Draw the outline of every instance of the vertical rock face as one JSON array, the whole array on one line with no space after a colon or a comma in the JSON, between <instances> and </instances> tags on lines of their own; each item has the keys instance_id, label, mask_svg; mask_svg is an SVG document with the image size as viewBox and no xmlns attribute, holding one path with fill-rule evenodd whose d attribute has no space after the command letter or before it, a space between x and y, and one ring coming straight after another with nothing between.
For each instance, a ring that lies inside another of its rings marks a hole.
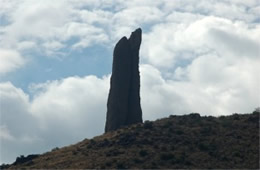
<instances>
[{"instance_id":1,"label":"vertical rock face","mask_svg":"<svg viewBox=\"0 0 260 170\"><path fill-rule=\"evenodd\" d=\"M112 74L110 82L110 88L108 100L107 105L107 116L106 121L105 132L112 131L124 126L136 123L142 122L142 112L140 102L140 86L139 63L139 51L141 43L141 36L142 32L140 28L131 33L129 40L125 37L121 38L115 47L113 57L113 63Z\"/></svg>"}]
</instances>

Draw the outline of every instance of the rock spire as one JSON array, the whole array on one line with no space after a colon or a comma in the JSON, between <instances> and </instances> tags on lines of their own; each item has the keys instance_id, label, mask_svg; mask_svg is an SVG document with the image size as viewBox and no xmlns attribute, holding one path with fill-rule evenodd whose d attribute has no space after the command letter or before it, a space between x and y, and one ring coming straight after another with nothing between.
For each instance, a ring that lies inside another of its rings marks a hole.
<instances>
[{"instance_id":1,"label":"rock spire","mask_svg":"<svg viewBox=\"0 0 260 170\"><path fill-rule=\"evenodd\" d=\"M107 115L106 119L105 132L112 131L124 126L128 125L142 122L142 112L140 102L140 86L139 63L139 51L141 43L142 35L142 30L139 28L132 33L129 39L125 37L121 38L114 48L113 59L113 63L112 74L110 82L110 88L107 105Z\"/></svg>"}]
</instances>

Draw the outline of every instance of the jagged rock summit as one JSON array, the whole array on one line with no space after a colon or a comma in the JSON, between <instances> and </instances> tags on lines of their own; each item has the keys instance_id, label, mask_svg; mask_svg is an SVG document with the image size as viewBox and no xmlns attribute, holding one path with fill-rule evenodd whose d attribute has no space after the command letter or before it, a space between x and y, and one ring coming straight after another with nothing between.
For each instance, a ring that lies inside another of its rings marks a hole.
<instances>
[{"instance_id":1,"label":"jagged rock summit","mask_svg":"<svg viewBox=\"0 0 260 170\"><path fill-rule=\"evenodd\" d=\"M114 48L113 59L113 63L112 74L110 82L110 88L107 105L107 115L106 119L105 132L112 131L124 126L142 122L142 112L140 102L140 86L139 63L139 51L141 43L142 37L142 30L139 28L132 33L129 39L125 37L121 38Z\"/></svg>"}]
</instances>

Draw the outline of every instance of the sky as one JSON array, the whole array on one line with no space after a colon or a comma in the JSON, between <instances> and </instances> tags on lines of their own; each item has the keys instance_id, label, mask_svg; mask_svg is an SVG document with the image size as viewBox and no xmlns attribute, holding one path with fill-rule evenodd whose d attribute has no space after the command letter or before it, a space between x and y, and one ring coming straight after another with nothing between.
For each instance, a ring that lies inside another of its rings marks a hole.
<instances>
[{"instance_id":1,"label":"sky","mask_svg":"<svg viewBox=\"0 0 260 170\"><path fill-rule=\"evenodd\" d=\"M104 133L107 100L112 67L113 49L117 41L124 36L129 37L132 31L140 27L143 31L140 53L141 97L141 103L144 120L154 120L172 115L180 115L197 112L203 115L221 116L236 113L249 113L260 106L260 2L256 0L162 0L158 1L144 0L61 0L57 1L49 0L0 0L0 133L0 164L14 162L17 156L46 152L56 147L60 147L76 143L86 138L91 138Z\"/></svg>"}]
</instances>

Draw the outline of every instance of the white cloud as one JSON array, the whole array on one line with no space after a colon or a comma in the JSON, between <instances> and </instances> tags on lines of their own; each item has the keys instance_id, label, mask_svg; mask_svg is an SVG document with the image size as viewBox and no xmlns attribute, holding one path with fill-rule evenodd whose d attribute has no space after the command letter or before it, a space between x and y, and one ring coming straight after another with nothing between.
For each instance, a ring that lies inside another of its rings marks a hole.
<instances>
[{"instance_id":1,"label":"white cloud","mask_svg":"<svg viewBox=\"0 0 260 170\"><path fill-rule=\"evenodd\" d=\"M16 88L12 83L8 82L4 83L0 83L0 92L1 96L0 100L1 112L1 125L5 125L6 127L14 137L16 137L25 133L28 127L34 126L34 122L32 117L29 113L29 107L30 105L29 100L29 96L23 92L23 90L19 88ZM30 122L30 125L22 121L26 119L26 122ZM21 126L16 126L18 125L23 125Z\"/></svg>"},{"instance_id":2,"label":"white cloud","mask_svg":"<svg viewBox=\"0 0 260 170\"><path fill-rule=\"evenodd\" d=\"M115 37L116 38L120 38L128 34L136 28L146 24L150 24L161 21L164 14L161 10L155 7L138 6L134 6L136 7L127 8L115 13L112 19L113 23L112 30L113 30L111 36Z\"/></svg>"},{"instance_id":3,"label":"white cloud","mask_svg":"<svg viewBox=\"0 0 260 170\"><path fill-rule=\"evenodd\" d=\"M44 47L48 49L55 50L56 51L64 47L64 44L63 44L58 41L49 41L51 42L47 42L43 44Z\"/></svg>"},{"instance_id":4,"label":"white cloud","mask_svg":"<svg viewBox=\"0 0 260 170\"><path fill-rule=\"evenodd\" d=\"M249 28L244 22L233 22L227 19L220 18L209 16L211 17L198 17L198 19L189 23L183 24L172 23L158 24L154 26L152 31L144 35L144 40L142 54L148 62L158 67L172 67L182 60L190 60L202 54L212 54L217 53L224 57L258 57L260 53L259 47L260 41L260 27L256 26Z\"/></svg>"},{"instance_id":5,"label":"white cloud","mask_svg":"<svg viewBox=\"0 0 260 170\"><path fill-rule=\"evenodd\" d=\"M78 14L78 18L84 23L93 24L109 24L109 18L110 20L112 16L113 18L113 13L109 11L99 10L101 9L97 10L90 10L92 11L85 9L84 10L76 11L74 11Z\"/></svg>"},{"instance_id":6,"label":"white cloud","mask_svg":"<svg viewBox=\"0 0 260 170\"><path fill-rule=\"evenodd\" d=\"M256 66L260 64L260 60L242 59L235 60L231 63L227 62L227 60L223 57L211 55L204 55L206 56L201 56L194 60L188 68L188 75L190 82L188 83L190 87L182 91L186 101L191 101L191 107L201 112L200 109L204 109L208 108L208 110L203 111L204 113L227 114L238 112L249 112L253 108L260 104L259 96L256 94L259 93L259 76L256 74L260 71L260 69ZM185 83L179 82L179 89ZM248 101L246 104L244 101L245 97ZM196 97L201 98L201 100L196 100ZM190 92L194 95L189 95Z\"/></svg>"},{"instance_id":7,"label":"white cloud","mask_svg":"<svg viewBox=\"0 0 260 170\"><path fill-rule=\"evenodd\" d=\"M40 0L36 3L32 0L17 1L19 0L9 1L1 1L1 20L6 22L0 26L0 45L4 48L16 50L21 56L25 47L28 53L29 45L33 45L30 51L43 55L55 57L61 55L68 55L63 52L64 48L76 51L77 50L99 44L103 44L109 46L138 27L143 27L145 31L144 40L144 55L149 63L160 67L163 66L169 67L179 61L182 56L194 58L194 52L204 53L216 48L220 51L229 51L224 48L235 48L243 46L244 50L251 43L254 54L259 40L259 24L254 23L260 19L257 14L259 6L258 1L246 1L248 2L236 1L228 2L224 0L214 1L205 0L197 2L191 0L187 1L177 0L173 1L169 0L158 1L154 2L146 0L139 1L105 0L88 1L80 0L75 1L69 0L65 0L54 2L51 0ZM221 46L222 42L226 43ZM213 38L212 42L209 38Z\"/></svg>"},{"instance_id":8,"label":"white cloud","mask_svg":"<svg viewBox=\"0 0 260 170\"><path fill-rule=\"evenodd\" d=\"M10 133L8 129L7 130L6 126L2 125L0 127L0 141L5 140L14 140L14 138Z\"/></svg>"},{"instance_id":9,"label":"white cloud","mask_svg":"<svg viewBox=\"0 0 260 170\"><path fill-rule=\"evenodd\" d=\"M10 19L11 23L4 27L5 34L2 43L10 48L15 47L17 43L24 39L33 39L35 42L37 39L48 40L51 38L56 38L58 30L54 29L63 25L66 21L68 17L66 12L63 11L67 9L66 8L63 3L50 3L50 1L38 1L36 4L31 1L23 1L10 15ZM59 9L63 8L63 10ZM61 2L63 1L58 1Z\"/></svg>"},{"instance_id":10,"label":"white cloud","mask_svg":"<svg viewBox=\"0 0 260 170\"><path fill-rule=\"evenodd\" d=\"M107 42L108 38L106 34L104 34L104 30L88 24L80 23L72 23L68 24L68 27L66 31L65 38L67 35L67 39L69 39L72 37L79 37L80 41L76 43L71 47L76 48L80 47L82 48L87 47L93 45L93 43L98 44L98 43Z\"/></svg>"},{"instance_id":11,"label":"white cloud","mask_svg":"<svg viewBox=\"0 0 260 170\"><path fill-rule=\"evenodd\" d=\"M1 120L0 124L1 128L1 162L7 162L14 161L15 157L21 154L37 153L49 150L57 146L62 146L71 144L79 141L87 137L89 138L98 134L102 134L104 130L106 107L106 102L108 94L109 77L104 77L101 79L94 76L87 76L82 78L78 77L71 77L58 81L53 81L43 84L39 84L32 86L34 96L30 102L28 95L18 88L9 82L4 83L0 83L0 89L1 99L0 103L1 107ZM11 140L13 142L7 142Z\"/></svg>"},{"instance_id":12,"label":"white cloud","mask_svg":"<svg viewBox=\"0 0 260 170\"><path fill-rule=\"evenodd\" d=\"M156 120L154 119L165 117L171 114L182 114L189 113L189 108L185 101L183 101L183 97L177 93L173 86L171 85L169 81L163 78L160 71L152 66L150 65L141 65L140 69L141 75L141 101L143 113L144 120Z\"/></svg>"},{"instance_id":13,"label":"white cloud","mask_svg":"<svg viewBox=\"0 0 260 170\"><path fill-rule=\"evenodd\" d=\"M106 41L107 38L102 29L90 24L83 23L83 21L78 22L79 15L85 11L87 11L75 8L74 2L66 1L60 1L54 2L49 0L45 1L41 0L36 2L29 0L23 1L15 8L16 10L8 11L10 23L1 27L2 37L0 43L2 46L16 49L22 41L32 41L36 44L41 48L47 48L46 43L54 42L62 44L70 39L75 37L79 38L79 45L75 45L78 46L87 47L93 42L98 42L100 43L99 39L102 41ZM56 51L57 48L53 49L51 45L47 50L52 50ZM6 3L11 6L11 3ZM59 47L62 48L63 44ZM104 19L100 17L99 19Z\"/></svg>"},{"instance_id":14,"label":"white cloud","mask_svg":"<svg viewBox=\"0 0 260 170\"><path fill-rule=\"evenodd\" d=\"M29 153L35 151L36 146L33 146L28 143L29 139L36 138L38 134L38 130L36 121L32 115L29 112L30 103L29 102L29 96L23 92L20 88L16 88L11 82L7 82L5 83L0 83L0 113L1 141L0 146L1 150L0 155L0 162L7 162L14 161L15 158L21 154ZM2 137L2 131L4 135ZM27 140L24 139L27 138Z\"/></svg>"},{"instance_id":15,"label":"white cloud","mask_svg":"<svg viewBox=\"0 0 260 170\"><path fill-rule=\"evenodd\" d=\"M17 47L18 51L22 51L21 52L28 50L26 51L29 51L37 50L37 44L35 42L31 41L23 41L19 43Z\"/></svg>"},{"instance_id":16,"label":"white cloud","mask_svg":"<svg viewBox=\"0 0 260 170\"><path fill-rule=\"evenodd\" d=\"M142 81L141 88L141 95L142 106L144 113L144 118L149 119L153 119L166 116L170 114L186 114L192 112L198 112L204 115L224 115L234 113L247 113L260 104L259 92L260 90L260 77L258 76L260 60L258 59L241 59L231 64L226 62L225 58L217 56L206 55L197 57L188 67L182 69L183 78L176 81L175 77L169 78L164 78L160 71L151 65L141 65L141 77Z\"/></svg>"},{"instance_id":17,"label":"white cloud","mask_svg":"<svg viewBox=\"0 0 260 170\"><path fill-rule=\"evenodd\" d=\"M50 82L41 86L39 91L35 96L31 104L31 112L34 116L38 117L41 121L41 125L43 129L48 128L52 122L57 127L57 122L62 123L66 122L66 129L81 129L82 126L82 132L78 131L80 133L85 133L93 126L97 125L96 131L94 132L89 131L89 133L100 133L103 131L102 127L104 123L106 100L108 89L108 77L104 77L102 80L94 76L88 76L84 78L76 77L71 77L60 81L56 81Z\"/></svg>"},{"instance_id":18,"label":"white cloud","mask_svg":"<svg viewBox=\"0 0 260 170\"><path fill-rule=\"evenodd\" d=\"M8 72L12 71L20 67L25 63L24 59L17 51L6 49L0 49L0 74L4 74Z\"/></svg>"}]
</instances>

